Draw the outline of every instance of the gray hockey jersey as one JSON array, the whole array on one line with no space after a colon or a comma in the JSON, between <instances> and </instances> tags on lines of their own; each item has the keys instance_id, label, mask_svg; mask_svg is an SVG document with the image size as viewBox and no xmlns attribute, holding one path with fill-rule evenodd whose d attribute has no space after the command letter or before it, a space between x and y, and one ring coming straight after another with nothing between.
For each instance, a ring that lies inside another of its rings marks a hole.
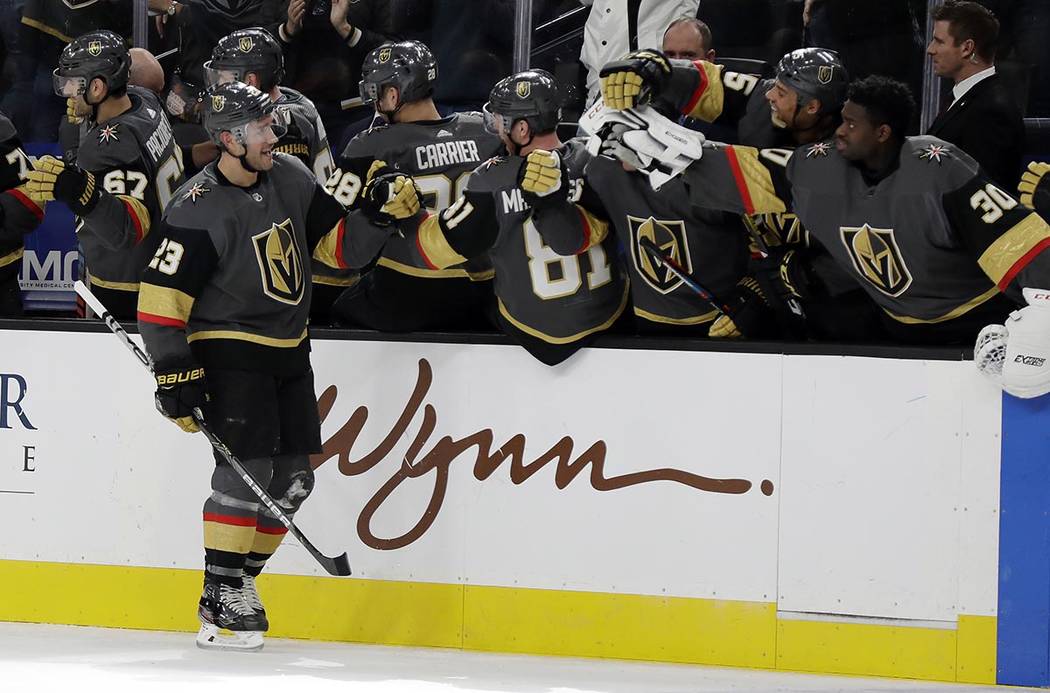
<instances>
[{"instance_id":1,"label":"gray hockey jersey","mask_svg":"<svg viewBox=\"0 0 1050 693\"><path fill-rule=\"evenodd\" d=\"M1050 227L1041 217L1021 207L1011 195L991 182L972 158L940 139L925 136L906 138L896 170L874 184L868 184L860 168L841 157L830 141L789 150L740 147L712 147L683 174L694 204L748 213L794 211L813 237L831 253L838 265L851 274L890 318L905 325L941 323L964 316L1006 291L1020 301L1020 286L1046 286L1050 280L1050 255L1041 252L1050 246Z\"/></svg>"},{"instance_id":2,"label":"gray hockey jersey","mask_svg":"<svg viewBox=\"0 0 1050 693\"><path fill-rule=\"evenodd\" d=\"M35 229L43 219L43 209L28 197L21 188L28 175L31 165L12 122L4 115L0 113L0 220L0 283L16 279L24 252L23 235Z\"/></svg>"}]
</instances>

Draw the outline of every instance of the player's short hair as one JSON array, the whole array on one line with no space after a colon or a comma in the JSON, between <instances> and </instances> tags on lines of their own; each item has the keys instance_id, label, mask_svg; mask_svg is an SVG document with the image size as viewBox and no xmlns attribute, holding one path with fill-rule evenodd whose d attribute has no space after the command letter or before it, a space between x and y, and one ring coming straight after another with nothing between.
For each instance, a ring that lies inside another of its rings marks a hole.
<instances>
[{"instance_id":1,"label":"player's short hair","mask_svg":"<svg viewBox=\"0 0 1050 693\"><path fill-rule=\"evenodd\" d=\"M949 0L933 11L933 21L945 21L949 23L949 32L956 45L968 40L973 40L976 54L986 62L992 62L996 55L1000 26L999 22L991 10L978 3L967 0Z\"/></svg>"},{"instance_id":2,"label":"player's short hair","mask_svg":"<svg viewBox=\"0 0 1050 693\"><path fill-rule=\"evenodd\" d=\"M706 52L714 48L713 34L709 26L703 21L695 17L687 15L683 15L673 20L665 29L664 36L673 28L681 24L687 24L693 27L699 34L703 43Z\"/></svg>"},{"instance_id":3,"label":"player's short hair","mask_svg":"<svg viewBox=\"0 0 1050 693\"><path fill-rule=\"evenodd\" d=\"M907 85L887 77L875 75L852 82L849 86L847 97L849 101L865 108L870 120L876 125L888 125L896 138L903 141L915 108L915 101Z\"/></svg>"}]
</instances>

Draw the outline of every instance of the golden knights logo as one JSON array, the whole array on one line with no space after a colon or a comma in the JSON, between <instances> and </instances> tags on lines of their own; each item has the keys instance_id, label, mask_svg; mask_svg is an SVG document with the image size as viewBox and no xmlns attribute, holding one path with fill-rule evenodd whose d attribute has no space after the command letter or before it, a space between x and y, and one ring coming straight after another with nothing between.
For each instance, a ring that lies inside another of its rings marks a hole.
<instances>
[{"instance_id":1,"label":"golden knights logo","mask_svg":"<svg viewBox=\"0 0 1050 693\"><path fill-rule=\"evenodd\" d=\"M96 57L100 55L102 51L102 46L101 42L97 40L93 40L88 43L87 49L89 54Z\"/></svg>"},{"instance_id":2,"label":"golden knights logo","mask_svg":"<svg viewBox=\"0 0 1050 693\"><path fill-rule=\"evenodd\" d=\"M905 263L895 239L893 230L873 228L866 224L861 227L844 227L840 229L841 238L857 272L883 293L892 297L900 296L911 284L912 277Z\"/></svg>"},{"instance_id":3,"label":"golden knights logo","mask_svg":"<svg viewBox=\"0 0 1050 693\"><path fill-rule=\"evenodd\" d=\"M383 48L379 51L378 58L379 63L385 63L389 61L391 56L391 48Z\"/></svg>"},{"instance_id":4,"label":"golden knights logo","mask_svg":"<svg viewBox=\"0 0 1050 693\"><path fill-rule=\"evenodd\" d=\"M283 303L298 305L303 297L305 285L303 261L295 238L291 220L287 219L279 224L275 224L268 230L252 237L261 274L263 291L268 296Z\"/></svg>"},{"instance_id":5,"label":"golden knights logo","mask_svg":"<svg viewBox=\"0 0 1050 693\"><path fill-rule=\"evenodd\" d=\"M238 48L241 52L246 53L250 53L254 46L253 39L249 36L239 38Z\"/></svg>"},{"instance_id":6,"label":"golden knights logo","mask_svg":"<svg viewBox=\"0 0 1050 693\"><path fill-rule=\"evenodd\" d=\"M640 245L640 240L644 238L652 242L668 257L676 262L689 274L693 271L684 222L680 220L657 220L652 217L642 218L627 216L631 236L630 249L635 266L644 280L655 290L663 294L671 293L682 284L682 280L677 277L666 267L655 263Z\"/></svg>"},{"instance_id":7,"label":"golden knights logo","mask_svg":"<svg viewBox=\"0 0 1050 693\"><path fill-rule=\"evenodd\" d=\"M834 66L824 65L818 68L818 76L817 74L818 81L822 84L829 84L832 80L834 76Z\"/></svg>"},{"instance_id":8,"label":"golden knights logo","mask_svg":"<svg viewBox=\"0 0 1050 693\"><path fill-rule=\"evenodd\" d=\"M224 95L212 95L212 112L221 112L224 108L226 99Z\"/></svg>"},{"instance_id":9,"label":"golden knights logo","mask_svg":"<svg viewBox=\"0 0 1050 693\"><path fill-rule=\"evenodd\" d=\"M516 84L516 93L520 98L525 99L529 97L531 93L531 83L528 81L518 81Z\"/></svg>"}]
</instances>

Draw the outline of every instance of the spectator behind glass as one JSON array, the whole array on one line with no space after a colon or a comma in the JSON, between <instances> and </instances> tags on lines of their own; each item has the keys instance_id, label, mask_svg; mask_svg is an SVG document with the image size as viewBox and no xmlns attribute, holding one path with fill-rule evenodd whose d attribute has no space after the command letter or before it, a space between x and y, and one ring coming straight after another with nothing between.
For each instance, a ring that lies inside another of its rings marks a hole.
<instances>
[{"instance_id":1,"label":"spectator behind glass","mask_svg":"<svg viewBox=\"0 0 1050 693\"><path fill-rule=\"evenodd\" d=\"M673 20L664 33L662 45L662 50L669 59L680 59L693 61L702 59L713 62L717 56L713 46L713 37L710 29L707 24L693 17L684 16Z\"/></svg>"},{"instance_id":2,"label":"spectator behind glass","mask_svg":"<svg viewBox=\"0 0 1050 693\"><path fill-rule=\"evenodd\" d=\"M286 48L286 74L284 84L297 90L313 101L328 131L331 144L340 143L349 124L366 118L369 108L343 109L342 102L357 96L362 64L369 52L383 43L397 39L394 2L390 0L314 0L305 13L289 12L291 41Z\"/></svg>"},{"instance_id":3,"label":"spectator behind glass","mask_svg":"<svg viewBox=\"0 0 1050 693\"><path fill-rule=\"evenodd\" d=\"M592 7L585 25L581 61L588 70L587 81L588 103L592 103L599 93L599 70L607 63L618 59L632 50L656 47L660 45L665 30L676 17L696 17L700 6L700 0L639 0L632 2L625 0L580 0L581 4Z\"/></svg>"},{"instance_id":4,"label":"spectator behind glass","mask_svg":"<svg viewBox=\"0 0 1050 693\"><path fill-rule=\"evenodd\" d=\"M926 52L931 56L935 74L953 83L951 104L931 125L927 133L954 144L978 161L990 177L1006 190L1013 190L1019 180L1025 143L1025 133L1022 114L1013 97L996 72L994 63L1000 25L990 10L974 2L948 2L934 10L934 33Z\"/></svg>"},{"instance_id":5,"label":"spectator behind glass","mask_svg":"<svg viewBox=\"0 0 1050 693\"><path fill-rule=\"evenodd\" d=\"M803 16L807 46L829 48L839 53L852 79L860 79L875 74L887 76L906 83L914 94L920 93L922 80L922 41L914 11L914 0L806 0Z\"/></svg>"}]
</instances>

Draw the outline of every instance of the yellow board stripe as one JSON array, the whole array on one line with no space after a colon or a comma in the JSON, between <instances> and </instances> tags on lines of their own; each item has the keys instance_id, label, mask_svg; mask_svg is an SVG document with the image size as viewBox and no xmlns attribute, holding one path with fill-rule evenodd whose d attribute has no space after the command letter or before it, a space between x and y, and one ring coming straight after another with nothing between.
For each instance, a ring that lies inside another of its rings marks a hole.
<instances>
[{"instance_id":1,"label":"yellow board stripe","mask_svg":"<svg viewBox=\"0 0 1050 693\"><path fill-rule=\"evenodd\" d=\"M1016 264L1020 260L1038 245L1050 238L1050 226L1038 214L1032 213L993 242L982 254L978 262L982 270L998 285Z\"/></svg>"},{"instance_id":2,"label":"yellow board stripe","mask_svg":"<svg viewBox=\"0 0 1050 693\"><path fill-rule=\"evenodd\" d=\"M155 285L144 281L140 286L140 290L138 302L138 311L179 321L184 323L188 321L195 298L177 289Z\"/></svg>"},{"instance_id":3,"label":"yellow board stripe","mask_svg":"<svg viewBox=\"0 0 1050 693\"><path fill-rule=\"evenodd\" d=\"M266 346L285 348L296 347L306 338L308 332L305 328L299 337L283 339L230 330L197 331L187 337L187 342L212 339L229 339L245 341Z\"/></svg>"},{"instance_id":4,"label":"yellow board stripe","mask_svg":"<svg viewBox=\"0 0 1050 693\"><path fill-rule=\"evenodd\" d=\"M994 684L996 639L995 617L960 615L957 629L788 620L778 617L773 603L446 584L263 574L258 584L271 624L270 636L570 656L589 656L887 676ZM191 570L14 561L0 561L0 620L194 632L198 629L195 605L200 593L201 571Z\"/></svg>"}]
</instances>

